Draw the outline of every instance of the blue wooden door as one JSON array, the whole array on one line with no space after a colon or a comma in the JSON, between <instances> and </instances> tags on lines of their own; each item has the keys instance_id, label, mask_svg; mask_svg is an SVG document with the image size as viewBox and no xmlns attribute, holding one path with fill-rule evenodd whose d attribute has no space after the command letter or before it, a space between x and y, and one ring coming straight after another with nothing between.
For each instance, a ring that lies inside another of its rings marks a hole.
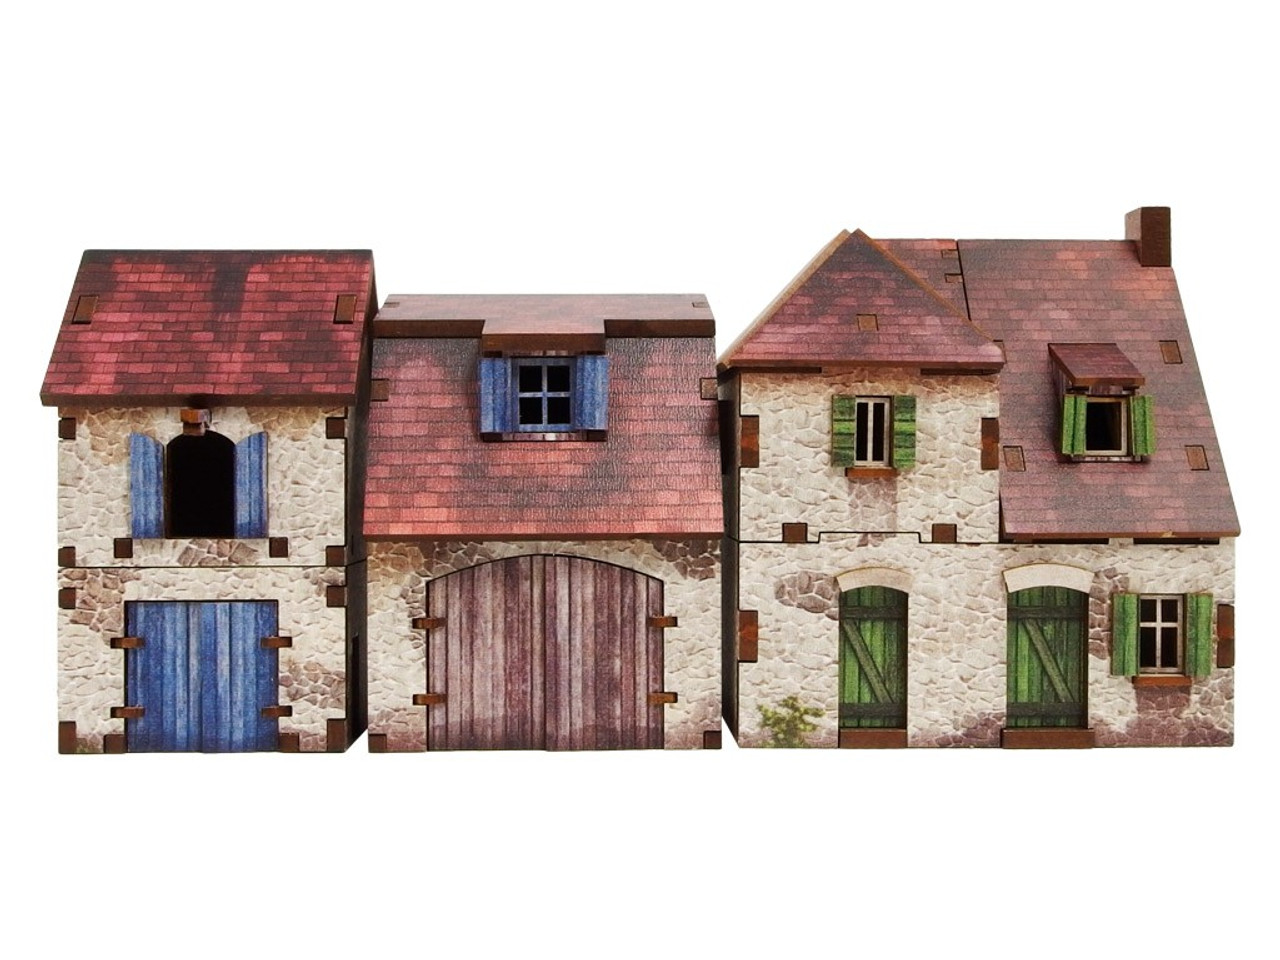
<instances>
[{"instance_id":1,"label":"blue wooden door","mask_svg":"<svg viewBox=\"0 0 1280 960\"><path fill-rule=\"evenodd\" d=\"M143 640L142 647L126 650L126 703L143 708L143 716L127 720L127 748L131 751L177 751L234 752L277 749L277 720L262 716L262 708L276 704L278 650L261 646L261 638L276 635L277 613L274 601L232 602L201 602L145 601L126 604L127 633Z\"/></svg>"}]
</instances>

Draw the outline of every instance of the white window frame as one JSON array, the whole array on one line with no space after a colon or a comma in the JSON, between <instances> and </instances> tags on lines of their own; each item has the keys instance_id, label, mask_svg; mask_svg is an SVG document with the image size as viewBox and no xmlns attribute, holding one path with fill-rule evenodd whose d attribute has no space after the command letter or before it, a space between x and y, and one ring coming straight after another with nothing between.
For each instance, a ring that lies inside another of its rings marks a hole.
<instances>
[{"instance_id":1,"label":"white window frame","mask_svg":"<svg viewBox=\"0 0 1280 960\"><path fill-rule=\"evenodd\" d=\"M1186 637L1185 623L1186 607L1183 596L1178 594L1139 594L1138 599L1138 667L1139 675L1167 674L1180 675L1184 673ZM1176 630L1176 662L1172 664L1162 663L1162 631L1169 629ZM1144 634L1149 630L1154 631L1155 664L1143 664ZM1164 607L1166 601L1173 601L1175 605L1174 618L1167 619ZM1152 619L1144 616L1144 606L1149 603L1155 603L1155 615Z\"/></svg>"},{"instance_id":2,"label":"white window frame","mask_svg":"<svg viewBox=\"0 0 1280 960\"><path fill-rule=\"evenodd\" d=\"M892 466L892 442L893 436L892 397L864 397L858 396L855 405L855 441L854 468L888 468ZM877 415L881 429L881 457L875 457L875 427Z\"/></svg>"}]
</instances>

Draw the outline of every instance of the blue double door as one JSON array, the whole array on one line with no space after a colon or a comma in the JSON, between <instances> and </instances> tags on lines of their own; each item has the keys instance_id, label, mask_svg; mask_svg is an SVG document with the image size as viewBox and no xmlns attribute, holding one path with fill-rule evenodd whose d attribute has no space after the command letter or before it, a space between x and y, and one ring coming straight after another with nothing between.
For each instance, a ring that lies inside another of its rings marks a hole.
<instances>
[{"instance_id":1,"label":"blue double door","mask_svg":"<svg viewBox=\"0 0 1280 960\"><path fill-rule=\"evenodd\" d=\"M277 604L271 601L203 602L145 601L126 604L127 633L142 640L141 646L126 650L126 704L142 708L142 715L126 720L126 748L132 752L157 751L235 752L276 750L278 745L278 720L263 710L277 703L278 650L262 641L277 634Z\"/></svg>"}]
</instances>

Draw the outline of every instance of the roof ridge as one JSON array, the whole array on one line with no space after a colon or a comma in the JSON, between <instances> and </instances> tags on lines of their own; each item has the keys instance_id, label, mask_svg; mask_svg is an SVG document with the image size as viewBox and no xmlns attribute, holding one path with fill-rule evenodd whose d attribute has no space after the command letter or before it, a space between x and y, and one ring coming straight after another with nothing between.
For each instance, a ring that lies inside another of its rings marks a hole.
<instances>
[{"instance_id":1,"label":"roof ridge","mask_svg":"<svg viewBox=\"0 0 1280 960\"><path fill-rule=\"evenodd\" d=\"M853 236L860 236L891 263L901 271L927 294L962 321L977 329L966 313L962 313L955 305L945 298L930 284L926 281L915 271L897 257L880 242L866 234L860 229L855 229Z\"/></svg>"}]
</instances>

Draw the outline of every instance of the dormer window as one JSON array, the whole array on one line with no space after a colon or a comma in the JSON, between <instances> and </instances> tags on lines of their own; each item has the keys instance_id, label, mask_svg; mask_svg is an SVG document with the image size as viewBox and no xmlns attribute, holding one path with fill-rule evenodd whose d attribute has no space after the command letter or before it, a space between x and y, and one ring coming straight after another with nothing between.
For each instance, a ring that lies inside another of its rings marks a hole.
<instances>
[{"instance_id":1,"label":"dormer window","mask_svg":"<svg viewBox=\"0 0 1280 960\"><path fill-rule=\"evenodd\" d=\"M482 357L479 364L480 416L480 434L487 439L602 439L607 428L608 357L598 354L585 354L577 356Z\"/></svg>"},{"instance_id":2,"label":"dormer window","mask_svg":"<svg viewBox=\"0 0 1280 960\"><path fill-rule=\"evenodd\" d=\"M1144 377L1115 344L1051 344L1049 348L1058 392L1062 399L1062 412L1060 452L1074 459L1105 459L1130 460L1149 456L1154 452L1155 440L1151 398L1139 392L1145 383Z\"/></svg>"}]
</instances>

